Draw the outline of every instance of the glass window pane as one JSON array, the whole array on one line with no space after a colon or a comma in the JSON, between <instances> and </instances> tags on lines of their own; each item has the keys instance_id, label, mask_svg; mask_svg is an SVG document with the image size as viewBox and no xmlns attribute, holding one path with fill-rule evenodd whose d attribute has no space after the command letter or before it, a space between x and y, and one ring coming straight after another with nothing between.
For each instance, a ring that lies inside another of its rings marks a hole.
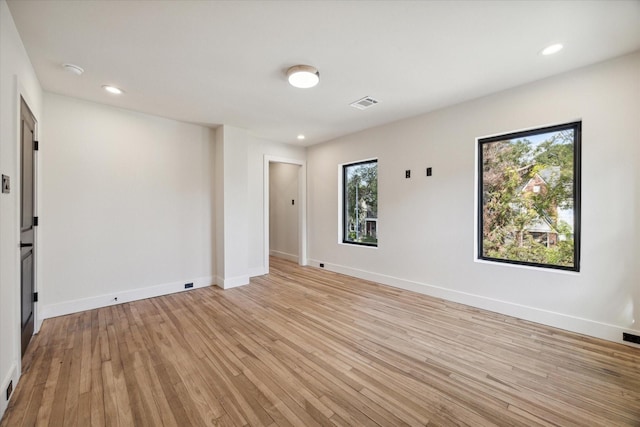
<instances>
[{"instance_id":1,"label":"glass window pane","mask_svg":"<svg viewBox=\"0 0 640 427\"><path fill-rule=\"evenodd\" d=\"M343 242L377 246L377 236L378 222L377 212L378 208L377 197L377 159L343 166L343 195L344 199L343 206Z\"/></svg>"},{"instance_id":2,"label":"glass window pane","mask_svg":"<svg viewBox=\"0 0 640 427\"><path fill-rule=\"evenodd\" d=\"M479 171L480 181L479 198L479 258L512 263L566 269L579 271L579 163L580 122L571 124L483 139L479 140Z\"/></svg>"}]
</instances>

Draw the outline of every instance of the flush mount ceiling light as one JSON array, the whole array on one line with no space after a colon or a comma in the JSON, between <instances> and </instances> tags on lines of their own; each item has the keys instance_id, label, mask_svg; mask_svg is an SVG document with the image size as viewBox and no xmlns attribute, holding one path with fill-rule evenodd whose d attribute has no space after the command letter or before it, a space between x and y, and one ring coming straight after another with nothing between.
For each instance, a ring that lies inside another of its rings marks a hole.
<instances>
[{"instance_id":1,"label":"flush mount ceiling light","mask_svg":"<svg viewBox=\"0 0 640 427\"><path fill-rule=\"evenodd\" d=\"M301 134L300 133L297 137L298 140L303 140L305 139L305 135Z\"/></svg>"},{"instance_id":2,"label":"flush mount ceiling light","mask_svg":"<svg viewBox=\"0 0 640 427\"><path fill-rule=\"evenodd\" d=\"M76 65L67 63L66 64L62 64L63 69L71 73L79 76L80 75L84 73L84 69Z\"/></svg>"},{"instance_id":3,"label":"flush mount ceiling light","mask_svg":"<svg viewBox=\"0 0 640 427\"><path fill-rule=\"evenodd\" d=\"M297 66L290 67L287 71L287 75L289 83L293 86L297 88L310 88L316 86L319 82L319 71L314 67L307 65L295 65Z\"/></svg>"},{"instance_id":4,"label":"flush mount ceiling light","mask_svg":"<svg viewBox=\"0 0 640 427\"><path fill-rule=\"evenodd\" d=\"M124 92L120 89L114 86L108 85L102 85L103 89L112 94L116 94L118 95L123 93Z\"/></svg>"},{"instance_id":5,"label":"flush mount ceiling light","mask_svg":"<svg viewBox=\"0 0 640 427\"><path fill-rule=\"evenodd\" d=\"M548 46L541 51L541 54L545 56L551 55L556 53L563 49L563 45L559 43L557 43Z\"/></svg>"}]
</instances>

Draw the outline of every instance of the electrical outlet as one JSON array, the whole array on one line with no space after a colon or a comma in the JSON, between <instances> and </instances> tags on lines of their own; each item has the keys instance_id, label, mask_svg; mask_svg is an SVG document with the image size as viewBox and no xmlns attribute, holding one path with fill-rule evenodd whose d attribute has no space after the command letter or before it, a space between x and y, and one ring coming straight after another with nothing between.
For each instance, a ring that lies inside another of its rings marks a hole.
<instances>
[{"instance_id":1,"label":"electrical outlet","mask_svg":"<svg viewBox=\"0 0 640 427\"><path fill-rule=\"evenodd\" d=\"M324 268L325 267L324 263L321 263L319 264L320 268Z\"/></svg>"},{"instance_id":2,"label":"electrical outlet","mask_svg":"<svg viewBox=\"0 0 640 427\"><path fill-rule=\"evenodd\" d=\"M623 333L623 341L631 342L636 344L640 344L640 336L627 333Z\"/></svg>"},{"instance_id":3,"label":"electrical outlet","mask_svg":"<svg viewBox=\"0 0 640 427\"><path fill-rule=\"evenodd\" d=\"M406 170L405 173L405 178L410 178L411 176L411 172L410 170Z\"/></svg>"},{"instance_id":4,"label":"electrical outlet","mask_svg":"<svg viewBox=\"0 0 640 427\"><path fill-rule=\"evenodd\" d=\"M184 286L185 289L193 288L194 284L193 286L193 283L186 283Z\"/></svg>"},{"instance_id":5,"label":"electrical outlet","mask_svg":"<svg viewBox=\"0 0 640 427\"><path fill-rule=\"evenodd\" d=\"M12 379L9 383L9 384L6 391L6 400L8 401L12 393L13 388L12 383Z\"/></svg>"}]
</instances>

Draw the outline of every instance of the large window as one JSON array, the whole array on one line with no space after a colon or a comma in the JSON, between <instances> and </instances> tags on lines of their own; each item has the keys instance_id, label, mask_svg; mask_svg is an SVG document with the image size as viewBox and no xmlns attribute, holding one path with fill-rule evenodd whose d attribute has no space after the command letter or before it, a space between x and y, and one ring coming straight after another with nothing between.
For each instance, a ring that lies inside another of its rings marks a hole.
<instances>
[{"instance_id":1,"label":"large window","mask_svg":"<svg viewBox=\"0 0 640 427\"><path fill-rule=\"evenodd\" d=\"M482 259L510 263L579 271L580 227L580 144L581 122L479 139L478 240L478 257Z\"/></svg>"},{"instance_id":2,"label":"large window","mask_svg":"<svg viewBox=\"0 0 640 427\"><path fill-rule=\"evenodd\" d=\"M348 243L372 246L377 246L377 202L378 198L377 189L377 160L369 160L361 162L343 165L343 187L342 191L343 197L343 243Z\"/></svg>"}]
</instances>

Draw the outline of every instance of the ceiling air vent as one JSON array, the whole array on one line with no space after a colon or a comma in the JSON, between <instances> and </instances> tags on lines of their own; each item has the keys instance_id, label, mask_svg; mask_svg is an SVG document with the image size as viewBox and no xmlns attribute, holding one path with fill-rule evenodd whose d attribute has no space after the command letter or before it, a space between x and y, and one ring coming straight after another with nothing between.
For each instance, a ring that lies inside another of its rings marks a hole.
<instances>
[{"instance_id":1,"label":"ceiling air vent","mask_svg":"<svg viewBox=\"0 0 640 427\"><path fill-rule=\"evenodd\" d=\"M371 97L367 96L352 103L349 105L357 109L364 110L378 103L379 103L379 101Z\"/></svg>"}]
</instances>

